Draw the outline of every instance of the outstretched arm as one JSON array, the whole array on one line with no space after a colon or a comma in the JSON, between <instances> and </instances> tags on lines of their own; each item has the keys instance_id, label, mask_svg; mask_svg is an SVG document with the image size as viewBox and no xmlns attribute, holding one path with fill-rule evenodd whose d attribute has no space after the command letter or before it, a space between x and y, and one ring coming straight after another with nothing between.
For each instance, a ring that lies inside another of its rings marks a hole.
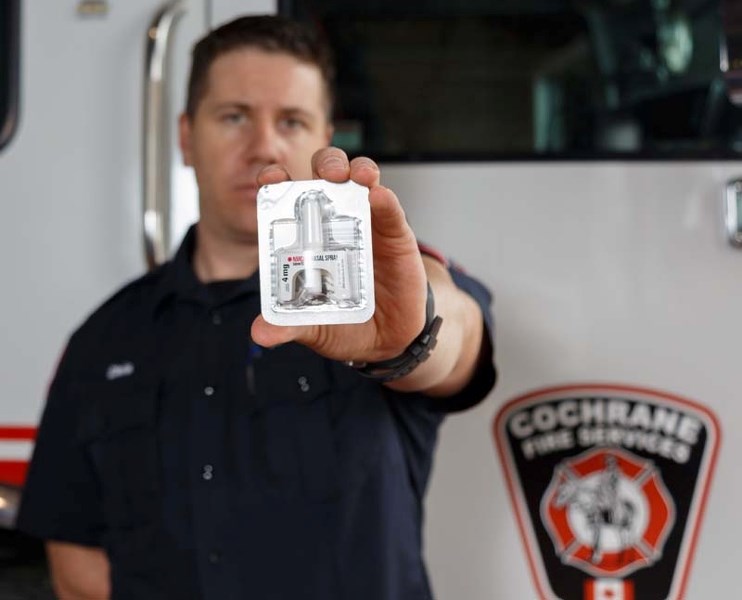
<instances>
[{"instance_id":1,"label":"outstretched arm","mask_svg":"<svg viewBox=\"0 0 742 600\"><path fill-rule=\"evenodd\" d=\"M354 181L369 188L371 210L376 309L373 317L367 323L352 325L325 325L282 327L270 325L259 316L252 325L252 337L259 345L272 346L291 341L299 342L328 358L361 362L383 361L400 355L422 330L424 325L428 281L433 289L437 314L444 318L437 344L429 359L404 378L386 384L390 387L403 391L424 391L430 395L445 396L454 394L466 385L474 372L482 345L483 317L476 302L456 287L445 267L436 261L421 256L414 233L407 222L404 212L394 192L380 185L380 172L378 166L368 158L362 157L349 162L345 153L336 148L327 148L316 153L312 159L313 176L335 182ZM289 179L288 173L280 166L270 166L259 175L259 184L277 183Z\"/></svg>"}]
</instances>

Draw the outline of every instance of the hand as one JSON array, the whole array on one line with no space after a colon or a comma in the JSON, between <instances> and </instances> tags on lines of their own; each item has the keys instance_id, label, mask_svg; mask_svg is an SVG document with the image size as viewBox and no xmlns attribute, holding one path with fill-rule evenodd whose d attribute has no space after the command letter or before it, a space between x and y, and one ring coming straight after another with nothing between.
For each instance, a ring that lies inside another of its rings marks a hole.
<instances>
[{"instance_id":1,"label":"hand","mask_svg":"<svg viewBox=\"0 0 742 600\"><path fill-rule=\"evenodd\" d=\"M380 185L380 170L372 160L364 157L355 158L350 162L342 150L330 147L316 152L312 159L313 177L339 183L350 180L369 188L375 287L375 314L367 323L349 325L275 326L268 323L259 315L253 322L251 336L256 343L268 347L292 341L304 344L323 356L336 360L377 361L398 356L422 330L425 322L426 286L426 273L414 233L407 223L404 212L394 192ZM279 166L273 165L265 168L258 176L259 185L278 183L290 179L286 170Z\"/></svg>"}]
</instances>

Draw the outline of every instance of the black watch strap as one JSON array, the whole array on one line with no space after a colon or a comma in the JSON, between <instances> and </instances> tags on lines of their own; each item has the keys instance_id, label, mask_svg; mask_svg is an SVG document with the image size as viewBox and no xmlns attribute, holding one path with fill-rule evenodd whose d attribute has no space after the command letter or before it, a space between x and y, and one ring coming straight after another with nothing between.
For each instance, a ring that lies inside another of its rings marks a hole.
<instances>
[{"instance_id":1,"label":"black watch strap","mask_svg":"<svg viewBox=\"0 0 742 600\"><path fill-rule=\"evenodd\" d=\"M442 323L442 318L435 315L435 305L432 290L428 282L427 287L426 320L423 330L403 352L397 357L383 361L376 362L360 363L351 361L347 363L358 371L362 375L366 377L376 379L382 382L389 382L406 376L429 357L437 342L437 335Z\"/></svg>"}]
</instances>

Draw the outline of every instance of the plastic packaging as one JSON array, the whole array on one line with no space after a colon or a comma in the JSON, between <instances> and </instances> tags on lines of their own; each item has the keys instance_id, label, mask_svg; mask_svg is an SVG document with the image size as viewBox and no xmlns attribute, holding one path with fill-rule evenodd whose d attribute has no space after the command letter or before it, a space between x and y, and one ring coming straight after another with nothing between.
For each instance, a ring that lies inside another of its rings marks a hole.
<instances>
[{"instance_id":1,"label":"plastic packaging","mask_svg":"<svg viewBox=\"0 0 742 600\"><path fill-rule=\"evenodd\" d=\"M362 323L370 319L374 311L373 262L368 189L353 182L339 184L320 180L310 180L266 185L259 190L257 199L261 296L261 312L267 322L279 325Z\"/></svg>"}]
</instances>

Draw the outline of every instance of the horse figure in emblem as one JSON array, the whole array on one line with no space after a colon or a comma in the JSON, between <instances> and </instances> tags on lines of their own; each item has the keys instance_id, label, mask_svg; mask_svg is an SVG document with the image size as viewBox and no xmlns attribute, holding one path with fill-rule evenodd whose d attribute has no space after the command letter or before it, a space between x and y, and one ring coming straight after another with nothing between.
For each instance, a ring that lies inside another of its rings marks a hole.
<instances>
[{"instance_id":1,"label":"horse figure in emblem","mask_svg":"<svg viewBox=\"0 0 742 600\"><path fill-rule=\"evenodd\" d=\"M608 453L605 460L605 467L600 473L597 484L589 485L576 479L568 477L559 485L554 503L556 507L568 506L573 507L584 515L591 532L592 548L590 559L593 564L599 563L602 558L601 538L605 528L612 527L618 531L623 563L623 554L632 544L632 528L636 511L632 503L620 497L618 486L620 476L616 457Z\"/></svg>"}]
</instances>

